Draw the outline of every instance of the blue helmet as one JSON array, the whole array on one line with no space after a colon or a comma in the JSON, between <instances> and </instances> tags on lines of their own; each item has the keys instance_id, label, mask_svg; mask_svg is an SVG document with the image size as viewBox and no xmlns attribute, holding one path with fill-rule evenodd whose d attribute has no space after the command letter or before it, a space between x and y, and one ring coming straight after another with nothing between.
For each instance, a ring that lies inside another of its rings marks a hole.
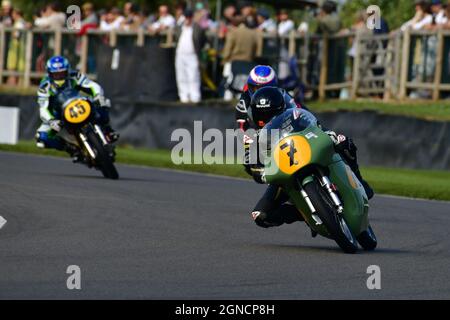
<instances>
[{"instance_id":1,"label":"blue helmet","mask_svg":"<svg viewBox=\"0 0 450 320\"><path fill-rule=\"evenodd\" d=\"M269 66L263 65L259 65L251 70L247 83L250 94L253 95L259 88L269 86L274 87L278 86L278 79L276 74L273 68Z\"/></svg>"},{"instance_id":2,"label":"blue helmet","mask_svg":"<svg viewBox=\"0 0 450 320\"><path fill-rule=\"evenodd\" d=\"M58 86L63 86L68 78L70 66L69 62L65 57L61 56L52 56L47 62L46 66L49 78Z\"/></svg>"}]
</instances>

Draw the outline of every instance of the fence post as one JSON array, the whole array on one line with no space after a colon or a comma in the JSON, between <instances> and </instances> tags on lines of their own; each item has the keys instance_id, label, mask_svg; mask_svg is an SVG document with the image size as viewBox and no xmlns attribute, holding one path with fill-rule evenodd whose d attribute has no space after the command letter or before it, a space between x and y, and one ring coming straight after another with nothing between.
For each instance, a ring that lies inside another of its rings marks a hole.
<instances>
[{"instance_id":1,"label":"fence post","mask_svg":"<svg viewBox=\"0 0 450 320\"><path fill-rule=\"evenodd\" d=\"M0 26L0 86L3 82L4 65L5 53L5 42L6 40L4 27L2 26Z\"/></svg>"},{"instance_id":2,"label":"fence post","mask_svg":"<svg viewBox=\"0 0 450 320\"><path fill-rule=\"evenodd\" d=\"M399 96L400 100L404 100L406 96L406 85L408 77L409 57L410 49L411 35L409 27L404 33L404 37L403 42L401 67L400 84L400 92Z\"/></svg>"},{"instance_id":3,"label":"fence post","mask_svg":"<svg viewBox=\"0 0 450 320\"><path fill-rule=\"evenodd\" d=\"M33 39L33 32L30 30L26 32L26 42L25 61L25 65L24 76L23 87L28 88L30 85L31 72L32 60Z\"/></svg>"},{"instance_id":4,"label":"fence post","mask_svg":"<svg viewBox=\"0 0 450 320\"><path fill-rule=\"evenodd\" d=\"M87 68L88 48L88 36L89 35L85 34L81 37L81 51L80 64L81 66L80 71L85 74L87 73Z\"/></svg>"},{"instance_id":5,"label":"fence post","mask_svg":"<svg viewBox=\"0 0 450 320\"><path fill-rule=\"evenodd\" d=\"M116 47L117 43L117 34L115 30L114 29L110 31L109 43L110 47Z\"/></svg>"},{"instance_id":6,"label":"fence post","mask_svg":"<svg viewBox=\"0 0 450 320\"><path fill-rule=\"evenodd\" d=\"M328 47L329 45L328 36L324 34L323 38L322 55L320 71L319 90L319 99L323 101L324 100L326 95L325 94L326 92L325 87L327 82L328 66Z\"/></svg>"},{"instance_id":7,"label":"fence post","mask_svg":"<svg viewBox=\"0 0 450 320\"><path fill-rule=\"evenodd\" d=\"M174 33L172 28L168 29L168 30L166 34L166 42L165 46L168 47L172 47L174 43Z\"/></svg>"},{"instance_id":8,"label":"fence post","mask_svg":"<svg viewBox=\"0 0 450 320\"><path fill-rule=\"evenodd\" d=\"M143 28L139 28L138 30L137 39L137 46L139 47L143 47L145 42L145 37L144 30Z\"/></svg>"},{"instance_id":9,"label":"fence post","mask_svg":"<svg viewBox=\"0 0 450 320\"><path fill-rule=\"evenodd\" d=\"M307 67L309 56L309 50L310 38L309 33L307 30L304 34L304 43L303 50L302 67L301 76L303 84L307 84L308 77L307 76Z\"/></svg>"},{"instance_id":10,"label":"fence post","mask_svg":"<svg viewBox=\"0 0 450 320\"><path fill-rule=\"evenodd\" d=\"M394 56L395 53L391 53L391 48L396 45L395 43L396 37L389 37L387 47L386 45L385 62L385 74L384 72L385 77L384 88L385 90L383 96L383 100L386 102L390 100L392 95L392 80L394 72L394 66L393 64L395 63Z\"/></svg>"},{"instance_id":11,"label":"fence post","mask_svg":"<svg viewBox=\"0 0 450 320\"><path fill-rule=\"evenodd\" d=\"M54 55L61 55L62 41L62 32L61 28L57 28L54 35L55 39Z\"/></svg>"},{"instance_id":12,"label":"fence post","mask_svg":"<svg viewBox=\"0 0 450 320\"><path fill-rule=\"evenodd\" d=\"M296 52L295 47L296 49L296 37L295 39L296 32L293 30L292 29L289 35L289 44L288 49L289 55L290 57L294 56Z\"/></svg>"},{"instance_id":13,"label":"fence post","mask_svg":"<svg viewBox=\"0 0 450 320\"><path fill-rule=\"evenodd\" d=\"M360 32L357 32L354 40L356 45L355 54L355 60L353 66L353 75L352 84L351 95L351 99L355 99L357 96L358 89L359 85L360 74L361 54L361 47L362 41L361 37Z\"/></svg>"},{"instance_id":14,"label":"fence post","mask_svg":"<svg viewBox=\"0 0 450 320\"><path fill-rule=\"evenodd\" d=\"M394 37L395 44L394 45L395 50L394 57L394 67L391 81L394 85L394 89L393 93L397 99L399 97L400 85L400 81L401 59L402 37L401 33L396 33ZM392 89L392 84L391 87Z\"/></svg>"},{"instance_id":15,"label":"fence post","mask_svg":"<svg viewBox=\"0 0 450 320\"><path fill-rule=\"evenodd\" d=\"M442 29L439 29L438 32L437 36L438 40L437 49L437 53L435 69L434 85L433 94L433 100L435 101L439 100L442 71L443 65L442 66L443 59L443 55L444 39Z\"/></svg>"}]
</instances>

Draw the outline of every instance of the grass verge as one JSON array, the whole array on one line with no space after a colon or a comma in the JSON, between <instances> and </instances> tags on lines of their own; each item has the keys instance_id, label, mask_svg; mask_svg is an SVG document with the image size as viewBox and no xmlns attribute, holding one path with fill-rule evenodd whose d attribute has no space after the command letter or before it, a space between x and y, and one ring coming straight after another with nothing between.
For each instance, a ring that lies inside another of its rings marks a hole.
<instances>
[{"instance_id":1,"label":"grass verge","mask_svg":"<svg viewBox=\"0 0 450 320\"><path fill-rule=\"evenodd\" d=\"M365 178L373 187L377 193L438 200L450 200L450 171L415 170L373 167L366 167L361 169L362 173ZM169 150L159 150L139 149L127 147L119 147L117 150L117 162L125 164L141 165L145 166L166 168L212 174L243 178L248 178L241 165L176 165L172 163ZM20 141L18 145L13 146L9 145L0 145L0 151L7 151L36 154L67 157L65 153L52 150L46 150L38 149L32 141Z\"/></svg>"},{"instance_id":2,"label":"grass verge","mask_svg":"<svg viewBox=\"0 0 450 320\"><path fill-rule=\"evenodd\" d=\"M328 100L330 101L321 102L315 101L306 104L312 111L316 112L351 111L355 112L366 111L375 111L384 114L408 116L433 121L450 121L450 100L444 100L437 102L412 101L404 102L387 102L372 100L342 101L343 100Z\"/></svg>"}]
</instances>

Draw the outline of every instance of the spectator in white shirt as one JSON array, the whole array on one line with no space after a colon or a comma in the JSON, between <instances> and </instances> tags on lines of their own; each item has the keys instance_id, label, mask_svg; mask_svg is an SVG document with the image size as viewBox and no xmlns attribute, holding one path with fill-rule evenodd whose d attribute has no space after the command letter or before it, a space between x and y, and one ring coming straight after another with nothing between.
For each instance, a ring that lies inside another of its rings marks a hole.
<instances>
[{"instance_id":1,"label":"spectator in white shirt","mask_svg":"<svg viewBox=\"0 0 450 320\"><path fill-rule=\"evenodd\" d=\"M428 24L424 26L424 29L429 30L435 30L440 27L444 26L448 21L448 19L446 15L446 12L442 4L442 0L432 0L431 5L431 23Z\"/></svg>"},{"instance_id":2,"label":"spectator in white shirt","mask_svg":"<svg viewBox=\"0 0 450 320\"><path fill-rule=\"evenodd\" d=\"M157 21L150 26L149 31L152 32L156 33L167 30L168 29L174 28L176 25L176 21L174 17L169 13L169 7L166 5L161 5L159 8L159 16Z\"/></svg>"},{"instance_id":3,"label":"spectator in white shirt","mask_svg":"<svg viewBox=\"0 0 450 320\"><path fill-rule=\"evenodd\" d=\"M295 26L294 22L293 21L289 19L289 15L287 11L288 10L281 10L279 14L279 19L278 32L279 36L284 36L289 35L290 31L294 30Z\"/></svg>"},{"instance_id":4,"label":"spectator in white shirt","mask_svg":"<svg viewBox=\"0 0 450 320\"><path fill-rule=\"evenodd\" d=\"M177 27L176 34L178 40L177 44L175 62L176 78L179 97L182 103L198 103L201 99L201 87L200 64L200 53L206 41L204 30L196 23L193 20L194 13L191 9L187 9L184 14L185 20L182 27Z\"/></svg>"},{"instance_id":5,"label":"spectator in white shirt","mask_svg":"<svg viewBox=\"0 0 450 320\"><path fill-rule=\"evenodd\" d=\"M102 18L100 25L100 29L103 30L108 31L121 29L120 28L121 25L124 20L124 18L121 14L120 8L114 7Z\"/></svg>"},{"instance_id":6,"label":"spectator in white shirt","mask_svg":"<svg viewBox=\"0 0 450 320\"><path fill-rule=\"evenodd\" d=\"M275 34L276 34L277 28L275 21L270 18L270 14L267 9L262 8L257 10L257 17L258 29L268 33Z\"/></svg>"},{"instance_id":7,"label":"spectator in white shirt","mask_svg":"<svg viewBox=\"0 0 450 320\"><path fill-rule=\"evenodd\" d=\"M424 26L432 23L432 16L428 11L428 5L426 1L424 0L416 0L415 5L415 10L416 12L413 18L406 22L400 27L401 31L405 31L406 29L410 28L414 30L419 30L423 28Z\"/></svg>"},{"instance_id":8,"label":"spectator in white shirt","mask_svg":"<svg viewBox=\"0 0 450 320\"><path fill-rule=\"evenodd\" d=\"M57 29L65 27L66 23L66 15L62 12L59 11L58 3L54 2L46 6L44 11L42 17L37 18L34 22L35 26L39 28Z\"/></svg>"}]
</instances>

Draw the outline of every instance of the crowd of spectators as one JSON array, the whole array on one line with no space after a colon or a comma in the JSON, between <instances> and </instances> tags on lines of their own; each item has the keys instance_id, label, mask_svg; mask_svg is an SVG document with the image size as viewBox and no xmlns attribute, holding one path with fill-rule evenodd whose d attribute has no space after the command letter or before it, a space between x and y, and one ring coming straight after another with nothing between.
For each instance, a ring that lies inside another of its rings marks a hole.
<instances>
[{"instance_id":1,"label":"crowd of spectators","mask_svg":"<svg viewBox=\"0 0 450 320\"><path fill-rule=\"evenodd\" d=\"M257 6L251 1L237 0L235 4L227 5L223 10L220 18L216 21L208 6L208 1L197 0L189 1L192 7L188 6L186 0L181 0L174 6L160 5L157 12L151 12L146 8L130 1L125 3L123 7L97 8L93 2L86 2L81 6L82 12L81 29L78 34L83 34L90 29L97 29L107 31L116 30L131 31L144 30L152 34L156 34L173 29L177 42L177 52L191 50L200 59L198 44L204 45L206 41L199 41L207 32L215 34L222 40L220 49L225 78L231 74L230 64L234 61L244 61L251 62L255 60L257 43L255 30L261 30L271 35L286 36L292 32L301 33L312 32L318 34L333 34L357 31L359 32L388 33L390 28L382 17L380 29L370 30L366 27L368 18L366 11L362 10L355 15L353 25L349 28L344 28L335 1L325 0L315 14L304 21L293 21L289 10L279 10L276 14L265 6ZM32 21L26 21L19 9L13 8L10 0L3 0L0 15L0 25L22 30L29 28L57 29L67 26L67 15L57 2L50 3L36 11ZM398 29L404 31L409 28L416 30L425 30L450 29L450 5L446 5L440 0L414 0L415 15ZM420 41L416 43L413 67L413 77L425 74L431 77L435 69L436 37L429 37L426 44ZM22 71L24 67L24 39L21 32L13 33L8 49L6 66L10 70ZM183 31L189 32L189 40L192 36L191 25L195 30L193 37L195 48L186 42L187 38ZM181 64L181 58L177 62L178 69L183 69L185 74L193 74L185 70L187 62ZM16 76L10 76L7 83L14 84L20 79ZM346 53L352 57L355 53L354 46ZM431 63L422 64L425 54ZM194 100L198 101L198 94L194 94ZM189 78L199 78L198 73ZM183 40L181 50L179 40ZM187 78L179 75L178 79ZM186 91L193 92L192 88Z\"/></svg>"}]
</instances>

